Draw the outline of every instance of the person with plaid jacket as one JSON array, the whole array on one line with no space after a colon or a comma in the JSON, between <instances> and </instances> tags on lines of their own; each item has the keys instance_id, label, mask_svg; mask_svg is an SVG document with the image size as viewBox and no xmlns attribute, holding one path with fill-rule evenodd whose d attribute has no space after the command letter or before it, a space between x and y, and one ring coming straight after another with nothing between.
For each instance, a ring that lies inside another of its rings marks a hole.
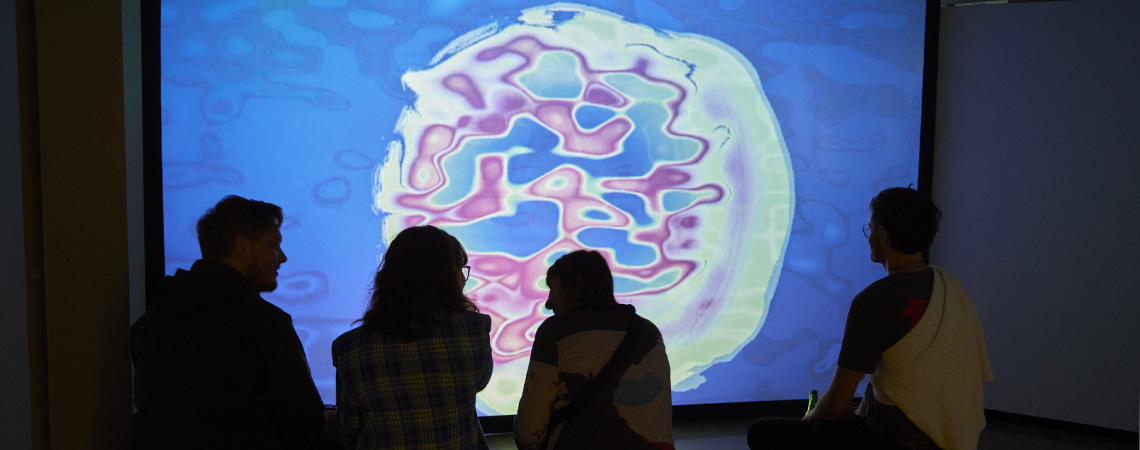
<instances>
[{"instance_id":1,"label":"person with plaid jacket","mask_svg":"<svg viewBox=\"0 0 1140 450\"><path fill-rule=\"evenodd\" d=\"M332 344L333 363L336 368L337 403L340 428L345 449L488 449L475 409L476 394L488 384L493 368L489 337L491 318L481 312L462 291L469 272L466 252L456 238L433 226L416 226L400 232L387 249L375 278L369 307L361 320L362 325L341 335Z\"/></svg>"}]
</instances>

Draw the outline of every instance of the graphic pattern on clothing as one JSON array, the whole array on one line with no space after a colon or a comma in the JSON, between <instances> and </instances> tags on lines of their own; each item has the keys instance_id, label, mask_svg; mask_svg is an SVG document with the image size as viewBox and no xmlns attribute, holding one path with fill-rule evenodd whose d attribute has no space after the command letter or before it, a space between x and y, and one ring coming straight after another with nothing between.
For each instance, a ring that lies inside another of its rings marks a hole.
<instances>
[{"instance_id":1,"label":"graphic pattern on clothing","mask_svg":"<svg viewBox=\"0 0 1140 450\"><path fill-rule=\"evenodd\" d=\"M570 312L549 318L538 328L515 425L516 443L520 448L531 449L670 449L674 448L671 424L671 390L669 364L660 332L651 322L633 314L633 307L622 305L615 310ZM605 366L624 337L631 317L643 321L641 333L621 374L599 391L594 399L567 421L551 429L547 429L551 412L566 406L578 388L585 384Z\"/></svg>"},{"instance_id":2,"label":"graphic pattern on clothing","mask_svg":"<svg viewBox=\"0 0 1140 450\"><path fill-rule=\"evenodd\" d=\"M929 269L920 272L892 274L877 281L866 288L853 299L849 312L838 362L838 366L864 373L874 372L885 351L903 338L920 322L929 304L933 282L933 271ZM913 424L899 408L876 401L869 383L860 408L860 414L866 418L872 430L889 441L908 448L921 449L937 449L927 436Z\"/></svg>"},{"instance_id":3,"label":"graphic pattern on clothing","mask_svg":"<svg viewBox=\"0 0 1140 450\"><path fill-rule=\"evenodd\" d=\"M909 330L914 328L922 317L929 303L929 299L917 298L910 299L910 302L906 309L904 309L901 315L905 316L911 319L911 323Z\"/></svg>"},{"instance_id":4,"label":"graphic pattern on clothing","mask_svg":"<svg viewBox=\"0 0 1140 450\"><path fill-rule=\"evenodd\" d=\"M904 337L920 320L929 301L934 273L929 269L921 272L893 274L876 281L862 291L852 300L847 319L838 362L838 366L864 373L873 373L882 353Z\"/></svg>"}]
</instances>

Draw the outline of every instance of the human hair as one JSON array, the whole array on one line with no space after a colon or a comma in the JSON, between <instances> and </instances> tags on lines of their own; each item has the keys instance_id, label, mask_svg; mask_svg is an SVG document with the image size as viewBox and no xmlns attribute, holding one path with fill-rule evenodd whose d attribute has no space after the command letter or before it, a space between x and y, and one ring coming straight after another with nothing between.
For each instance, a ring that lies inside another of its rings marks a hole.
<instances>
[{"instance_id":1,"label":"human hair","mask_svg":"<svg viewBox=\"0 0 1140 450\"><path fill-rule=\"evenodd\" d=\"M457 280L458 269L468 264L467 252L456 238L437 227L425 225L405 229L394 238L384 255L374 279L368 308L361 320L364 325L381 333L393 335L405 343L417 340L424 331L430 335L431 331L447 322L452 313L463 311L479 311L473 302L463 294L463 287Z\"/></svg>"},{"instance_id":2,"label":"human hair","mask_svg":"<svg viewBox=\"0 0 1140 450\"><path fill-rule=\"evenodd\" d=\"M907 187L896 187L883 190L870 201L871 219L874 225L886 229L890 236L891 248L903 254L911 254L927 251L935 238L942 215L941 211L933 202L929 195Z\"/></svg>"},{"instance_id":3,"label":"human hair","mask_svg":"<svg viewBox=\"0 0 1140 450\"><path fill-rule=\"evenodd\" d=\"M281 207L271 203L248 199L235 195L228 195L207 211L199 220L196 227L202 258L211 260L225 262L231 255L236 237L243 236L254 241L260 239L262 235L275 227L279 227L284 218Z\"/></svg>"},{"instance_id":4,"label":"human hair","mask_svg":"<svg viewBox=\"0 0 1140 450\"><path fill-rule=\"evenodd\" d=\"M614 284L612 274L605 259L599 252L591 250L576 250L559 257L548 269L546 275L547 280L554 278L559 279L568 294L576 309L589 310L609 309L617 305L613 290Z\"/></svg>"}]
</instances>

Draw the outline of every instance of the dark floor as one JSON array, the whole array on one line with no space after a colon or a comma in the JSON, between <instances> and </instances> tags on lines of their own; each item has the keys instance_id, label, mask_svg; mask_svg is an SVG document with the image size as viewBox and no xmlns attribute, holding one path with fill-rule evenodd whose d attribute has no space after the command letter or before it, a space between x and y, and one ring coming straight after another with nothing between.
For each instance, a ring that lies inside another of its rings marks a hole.
<instances>
[{"instance_id":1,"label":"dark floor","mask_svg":"<svg viewBox=\"0 0 1140 450\"><path fill-rule=\"evenodd\" d=\"M1140 448L1140 433L1103 428L1000 412L987 411L987 426L980 436L979 450L998 450L1005 449L1016 450L1027 449L1044 450L1135 449Z\"/></svg>"},{"instance_id":2,"label":"dark floor","mask_svg":"<svg viewBox=\"0 0 1140 450\"><path fill-rule=\"evenodd\" d=\"M1121 431L1006 413L987 411L987 426L980 436L978 450L1064 450L1123 449L1134 450L1140 448L1140 436L1135 432ZM674 430L677 450L746 450L745 431L751 419L743 418L723 420L701 418L675 421ZM514 449L513 436L509 433L488 434L488 439L491 449Z\"/></svg>"}]
</instances>

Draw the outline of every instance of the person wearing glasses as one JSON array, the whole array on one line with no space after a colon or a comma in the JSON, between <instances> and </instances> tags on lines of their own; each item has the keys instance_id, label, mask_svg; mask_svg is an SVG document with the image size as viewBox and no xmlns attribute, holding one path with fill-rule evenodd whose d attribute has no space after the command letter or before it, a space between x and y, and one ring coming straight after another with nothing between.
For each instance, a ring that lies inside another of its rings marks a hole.
<instances>
[{"instance_id":1,"label":"person wearing glasses","mask_svg":"<svg viewBox=\"0 0 1140 450\"><path fill-rule=\"evenodd\" d=\"M337 404L340 434L346 449L414 448L419 449L488 449L476 414L476 394L488 384L493 368L489 336L492 318L482 313L462 291L470 270L466 251L456 238L434 226L418 226L402 230L390 244L375 275L370 301L360 326L341 335L332 343L332 357L336 372Z\"/></svg>"},{"instance_id":2,"label":"person wearing glasses","mask_svg":"<svg viewBox=\"0 0 1140 450\"><path fill-rule=\"evenodd\" d=\"M948 269L927 265L925 255L933 242L942 213L928 195L910 188L895 187L882 191L870 201L870 219L863 228L872 261L882 265L887 275L864 289L851 302L835 371L830 384L815 406L802 419L766 418L753 423L747 432L750 449L892 449L951 450L976 449L979 434L985 424L982 402L982 384L993 379L978 313L963 286ZM870 379L858 408L851 407L859 382L870 373Z\"/></svg>"}]
</instances>

